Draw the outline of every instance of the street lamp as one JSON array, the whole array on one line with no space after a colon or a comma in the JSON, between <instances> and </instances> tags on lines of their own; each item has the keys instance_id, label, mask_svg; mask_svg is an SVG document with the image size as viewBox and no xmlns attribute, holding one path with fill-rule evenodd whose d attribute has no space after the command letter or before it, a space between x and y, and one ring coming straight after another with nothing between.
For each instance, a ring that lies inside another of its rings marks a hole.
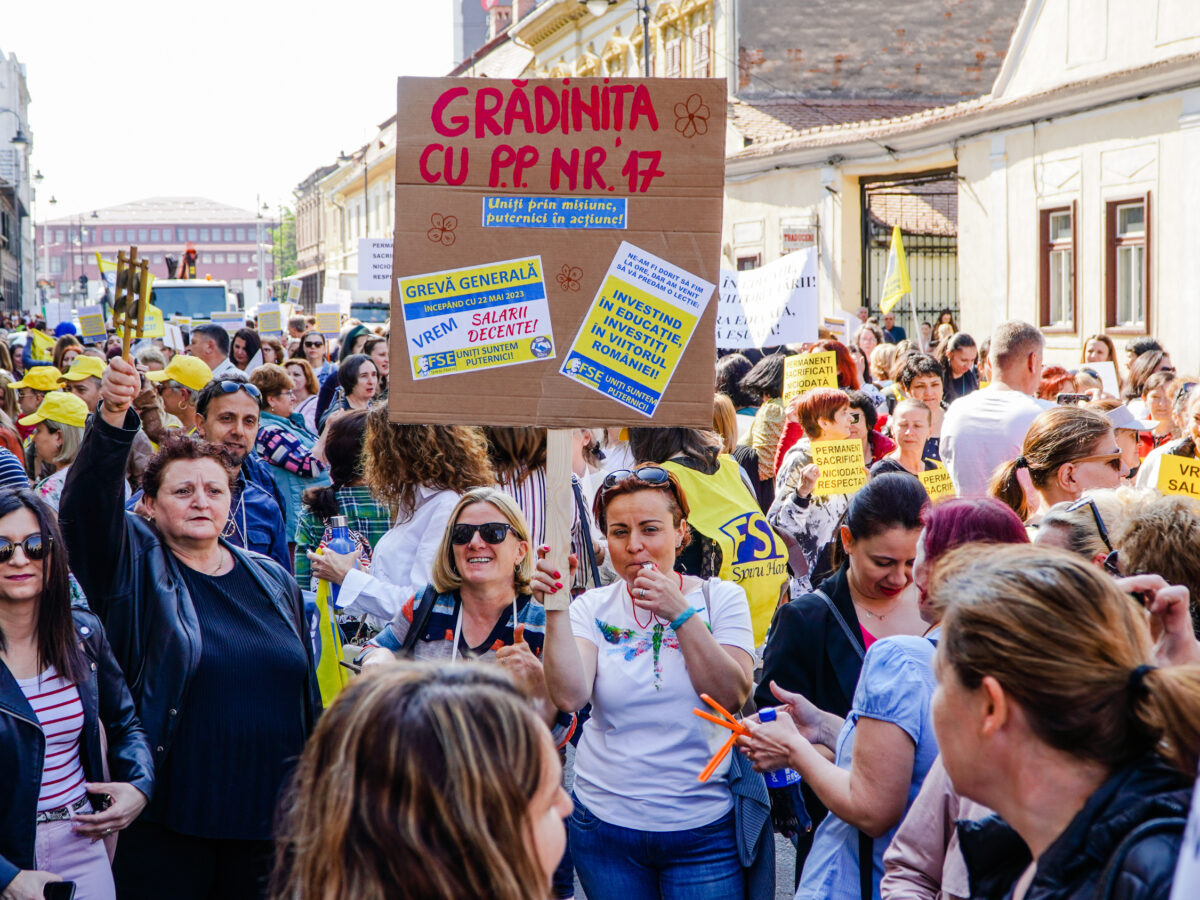
<instances>
[{"instance_id":1,"label":"street lamp","mask_svg":"<svg viewBox=\"0 0 1200 900\"><path fill-rule=\"evenodd\" d=\"M641 13L642 23L643 76L649 78L651 74L650 47L650 0L635 0L637 11ZM619 0L579 0L592 16L599 17L605 14L610 7L617 4Z\"/></svg>"}]
</instances>

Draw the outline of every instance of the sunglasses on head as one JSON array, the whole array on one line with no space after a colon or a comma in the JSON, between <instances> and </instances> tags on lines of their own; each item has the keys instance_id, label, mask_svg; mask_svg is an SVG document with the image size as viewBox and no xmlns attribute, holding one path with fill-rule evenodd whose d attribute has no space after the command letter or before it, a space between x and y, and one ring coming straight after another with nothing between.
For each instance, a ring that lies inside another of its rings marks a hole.
<instances>
[{"instance_id":1,"label":"sunglasses on head","mask_svg":"<svg viewBox=\"0 0 1200 900\"><path fill-rule=\"evenodd\" d=\"M1069 505L1066 511L1075 512L1085 506L1089 507L1095 522L1099 536L1112 557L1115 552L1111 543L1108 532L1095 501L1090 498L1082 498ZM1113 560L1115 566L1115 556Z\"/></svg>"},{"instance_id":2,"label":"sunglasses on head","mask_svg":"<svg viewBox=\"0 0 1200 900\"><path fill-rule=\"evenodd\" d=\"M477 524L457 523L451 528L451 542L456 545L465 545L471 542L477 530L484 542L491 545L496 545L503 543L510 531L519 538L516 529L508 523L492 522L492 523Z\"/></svg>"},{"instance_id":3,"label":"sunglasses on head","mask_svg":"<svg viewBox=\"0 0 1200 900\"><path fill-rule=\"evenodd\" d=\"M261 394L257 387L250 383L227 380L219 382L220 390L225 394L231 394L243 389L249 396L257 401L261 399Z\"/></svg>"},{"instance_id":4,"label":"sunglasses on head","mask_svg":"<svg viewBox=\"0 0 1200 900\"><path fill-rule=\"evenodd\" d=\"M666 470L658 466L644 466L633 470L627 469L615 470L607 475L602 482L602 490L608 490L631 478L646 484L656 486L662 486L669 483L669 474Z\"/></svg>"},{"instance_id":5,"label":"sunglasses on head","mask_svg":"<svg viewBox=\"0 0 1200 900\"><path fill-rule=\"evenodd\" d=\"M5 539L0 539L0 563L6 563L12 559L17 546L21 547L26 557L32 561L40 561L45 557L49 538L45 542L40 534L33 534L18 543Z\"/></svg>"}]
</instances>

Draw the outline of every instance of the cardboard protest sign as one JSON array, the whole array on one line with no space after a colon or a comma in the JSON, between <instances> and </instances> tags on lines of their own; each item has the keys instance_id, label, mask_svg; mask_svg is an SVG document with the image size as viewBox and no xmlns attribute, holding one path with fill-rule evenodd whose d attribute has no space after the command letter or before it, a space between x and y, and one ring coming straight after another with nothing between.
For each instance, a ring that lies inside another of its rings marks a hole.
<instances>
[{"instance_id":1,"label":"cardboard protest sign","mask_svg":"<svg viewBox=\"0 0 1200 900\"><path fill-rule=\"evenodd\" d=\"M417 380L515 364L554 357L553 338L540 257L531 257L399 279L404 323L413 377Z\"/></svg>"},{"instance_id":2,"label":"cardboard protest sign","mask_svg":"<svg viewBox=\"0 0 1200 900\"><path fill-rule=\"evenodd\" d=\"M717 345L723 349L744 349L815 341L818 337L817 249L813 247L791 253L764 266L735 273L736 289L724 289L726 269L722 274L723 287L717 325L718 332Z\"/></svg>"},{"instance_id":3,"label":"cardboard protest sign","mask_svg":"<svg viewBox=\"0 0 1200 900\"><path fill-rule=\"evenodd\" d=\"M562 374L613 398L629 409L652 417L713 291L714 284L695 277L659 258L623 242L561 368Z\"/></svg>"},{"instance_id":4,"label":"cardboard protest sign","mask_svg":"<svg viewBox=\"0 0 1200 900\"><path fill-rule=\"evenodd\" d=\"M1160 493L1187 496L1200 499L1200 463L1197 459L1172 455L1165 455L1161 458L1157 488Z\"/></svg>"},{"instance_id":5,"label":"cardboard protest sign","mask_svg":"<svg viewBox=\"0 0 1200 900\"><path fill-rule=\"evenodd\" d=\"M393 242L391 238L361 238L358 242L358 264L357 287L358 291L378 291L385 292L390 291L393 253Z\"/></svg>"},{"instance_id":6,"label":"cardboard protest sign","mask_svg":"<svg viewBox=\"0 0 1200 900\"><path fill-rule=\"evenodd\" d=\"M838 388L836 361L836 353L832 351L822 351L815 353L805 353L788 357L784 364L784 376L783 397L785 401L816 387Z\"/></svg>"},{"instance_id":7,"label":"cardboard protest sign","mask_svg":"<svg viewBox=\"0 0 1200 900\"><path fill-rule=\"evenodd\" d=\"M811 496L854 493L866 484L868 477L864 464L864 455L862 441L857 439L826 441L813 441L811 445L813 463L819 467L820 474Z\"/></svg>"},{"instance_id":8,"label":"cardboard protest sign","mask_svg":"<svg viewBox=\"0 0 1200 900\"><path fill-rule=\"evenodd\" d=\"M939 462L936 468L919 473L919 477L927 492L932 502L955 497L956 491L952 480L947 469Z\"/></svg>"},{"instance_id":9,"label":"cardboard protest sign","mask_svg":"<svg viewBox=\"0 0 1200 900\"><path fill-rule=\"evenodd\" d=\"M394 422L575 426L629 421L633 408L653 424L710 428L716 304L708 303L719 276L725 128L725 81L718 79L571 79L509 81L479 78L401 78L398 87L394 253L391 276L393 318L405 340L394 340L389 413ZM618 316L617 290L626 298L618 307L658 327L659 333ZM597 341L625 356L621 361L595 348ZM680 322L665 337L667 316ZM662 358L648 362L632 348Z\"/></svg>"}]
</instances>

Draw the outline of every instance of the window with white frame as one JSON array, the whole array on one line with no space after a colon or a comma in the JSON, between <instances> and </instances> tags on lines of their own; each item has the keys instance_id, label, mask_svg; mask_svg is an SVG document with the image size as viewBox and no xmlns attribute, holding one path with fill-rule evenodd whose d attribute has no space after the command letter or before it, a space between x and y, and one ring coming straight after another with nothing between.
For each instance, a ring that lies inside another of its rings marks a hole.
<instances>
[{"instance_id":1,"label":"window with white frame","mask_svg":"<svg viewBox=\"0 0 1200 900\"><path fill-rule=\"evenodd\" d=\"M1112 328L1145 331L1149 319L1150 287L1149 251L1150 239L1149 193L1140 198L1107 202L1106 210L1106 326Z\"/></svg>"}]
</instances>

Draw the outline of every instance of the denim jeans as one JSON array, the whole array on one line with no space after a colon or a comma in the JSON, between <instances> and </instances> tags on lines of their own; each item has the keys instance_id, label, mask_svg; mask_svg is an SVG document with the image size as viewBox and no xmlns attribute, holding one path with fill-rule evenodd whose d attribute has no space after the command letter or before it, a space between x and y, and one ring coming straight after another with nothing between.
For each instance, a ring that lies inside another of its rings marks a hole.
<instances>
[{"instance_id":1,"label":"denim jeans","mask_svg":"<svg viewBox=\"0 0 1200 900\"><path fill-rule=\"evenodd\" d=\"M733 811L705 826L679 831L644 831L617 826L600 820L574 796L575 807L568 823L571 852L580 881L589 900L738 900L744 896L744 878L737 850Z\"/></svg>"}]
</instances>

